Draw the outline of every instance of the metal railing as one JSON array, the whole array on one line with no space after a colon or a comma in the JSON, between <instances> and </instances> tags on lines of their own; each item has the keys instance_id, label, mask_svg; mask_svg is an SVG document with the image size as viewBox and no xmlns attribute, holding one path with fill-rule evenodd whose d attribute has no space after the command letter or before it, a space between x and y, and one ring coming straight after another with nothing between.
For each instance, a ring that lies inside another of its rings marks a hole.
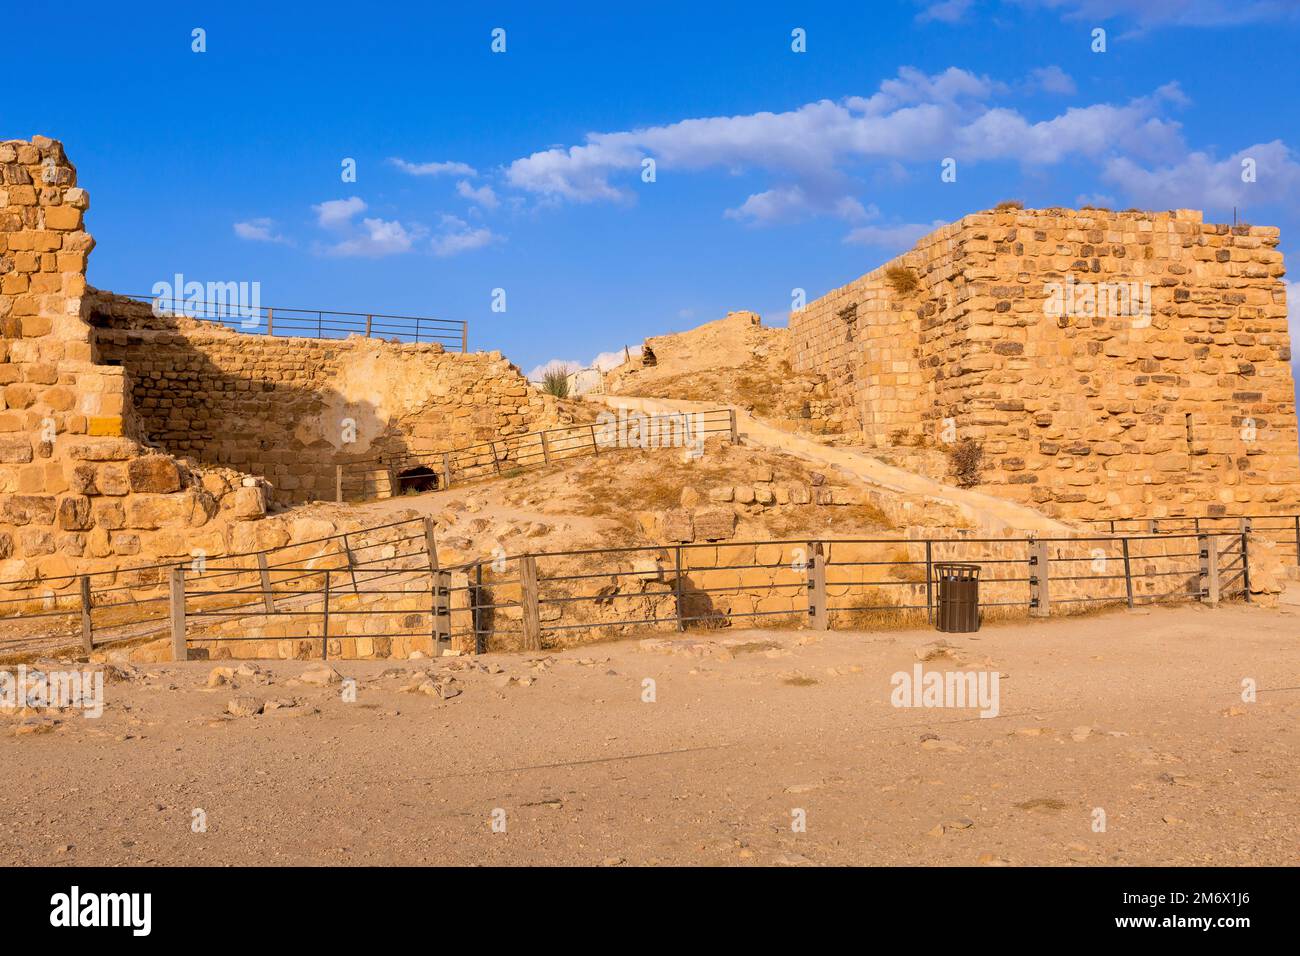
<instances>
[{"instance_id":1,"label":"metal railing","mask_svg":"<svg viewBox=\"0 0 1300 956\"><path fill-rule=\"evenodd\" d=\"M447 641L476 652L513 647L532 649L585 634L598 637L644 629L708 629L733 624L807 626L815 628L920 626L934 621L937 601L936 563L955 562L981 565L980 607L992 617L1042 616L1108 606L1135 606L1170 601L1250 598L1249 533L1178 532L1047 538L831 538L643 545L522 554L440 567L431 518L411 518L241 555L82 574L46 581L47 595L7 594L0 598L0 619L33 632L0 642L0 654L80 644L83 650L171 632L174 656L184 659L191 644L217 648L226 643L300 641L296 656L378 653L376 639L433 654Z\"/></svg>"},{"instance_id":2,"label":"metal railing","mask_svg":"<svg viewBox=\"0 0 1300 956\"><path fill-rule=\"evenodd\" d=\"M467 322L430 317L271 307L245 307L240 304L192 301L182 296L165 297L125 295L126 299L149 304L157 316L181 316L215 324L237 332L293 337L342 338L355 334L366 337L393 338L407 342L441 343L449 351L468 352Z\"/></svg>"},{"instance_id":3,"label":"metal railing","mask_svg":"<svg viewBox=\"0 0 1300 956\"><path fill-rule=\"evenodd\" d=\"M564 426L482 442L444 452L414 453L374 457L336 465L335 496L338 502L372 500L431 490L444 490L457 483L492 477L509 477L525 469L541 467L559 461L588 457L625 448L616 434L609 433L617 427L592 423ZM711 435L727 435L733 444L738 440L735 410L722 408L696 413L666 413L655 418L658 427L672 428L674 420L685 417L690 439L702 441Z\"/></svg>"},{"instance_id":4,"label":"metal railing","mask_svg":"<svg viewBox=\"0 0 1300 956\"><path fill-rule=\"evenodd\" d=\"M1139 531L1149 533L1176 532L1205 532L1217 534L1245 532L1278 545L1280 553L1288 560L1300 565L1300 513L1282 514L1224 515L1226 516L1172 516L1156 518L1092 519L1085 523L1104 526L1112 533L1121 533L1125 531Z\"/></svg>"},{"instance_id":5,"label":"metal railing","mask_svg":"<svg viewBox=\"0 0 1300 956\"><path fill-rule=\"evenodd\" d=\"M659 631L709 630L725 626L808 626L816 629L918 626L936 620L937 564L952 561L981 565L980 610L990 618L1044 617L1093 609L1196 600L1213 604L1235 597L1250 599L1247 536L1185 533L1064 538L858 538L651 545L522 554L440 568L435 559L418 568L366 567L361 577L346 567L287 567L283 584L253 583L237 589L241 605L196 607L196 602L230 599L231 588L190 587L181 571L173 595L173 649L183 659L192 645L211 651L229 642L296 642L295 657L365 656L360 649L381 640L431 654L454 642L474 652L508 649L537 650L579 638Z\"/></svg>"}]
</instances>

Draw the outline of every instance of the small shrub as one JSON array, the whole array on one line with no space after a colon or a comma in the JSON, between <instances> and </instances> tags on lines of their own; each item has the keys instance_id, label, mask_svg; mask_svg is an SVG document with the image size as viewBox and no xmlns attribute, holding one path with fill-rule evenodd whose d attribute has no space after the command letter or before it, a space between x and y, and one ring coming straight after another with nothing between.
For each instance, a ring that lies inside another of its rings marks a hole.
<instances>
[{"instance_id":1,"label":"small shrub","mask_svg":"<svg viewBox=\"0 0 1300 956\"><path fill-rule=\"evenodd\" d=\"M564 369L554 368L546 371L543 376L542 385L542 391L558 398L569 398L569 389L568 376Z\"/></svg>"},{"instance_id":2,"label":"small shrub","mask_svg":"<svg viewBox=\"0 0 1300 956\"><path fill-rule=\"evenodd\" d=\"M1025 207L1021 200L1006 200L999 203L994 207L996 211L1000 212L1004 211L1021 210Z\"/></svg>"},{"instance_id":3,"label":"small shrub","mask_svg":"<svg viewBox=\"0 0 1300 956\"><path fill-rule=\"evenodd\" d=\"M885 278L895 293L901 296L907 296L914 292L919 286L919 280L912 270L903 266L893 266L885 270Z\"/></svg>"},{"instance_id":4,"label":"small shrub","mask_svg":"<svg viewBox=\"0 0 1300 956\"><path fill-rule=\"evenodd\" d=\"M983 446L981 442L968 438L950 447L947 452L950 470L960 487L971 487L979 484L981 479L981 468L983 461Z\"/></svg>"}]
</instances>

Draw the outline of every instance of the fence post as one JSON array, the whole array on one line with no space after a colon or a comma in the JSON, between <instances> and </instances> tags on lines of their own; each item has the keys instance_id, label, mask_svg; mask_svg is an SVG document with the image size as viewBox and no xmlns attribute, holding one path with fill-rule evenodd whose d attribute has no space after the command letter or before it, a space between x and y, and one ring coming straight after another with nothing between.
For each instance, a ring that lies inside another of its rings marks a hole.
<instances>
[{"instance_id":1,"label":"fence post","mask_svg":"<svg viewBox=\"0 0 1300 956\"><path fill-rule=\"evenodd\" d=\"M273 335L273 309L268 307L267 312L268 327L267 332L268 336Z\"/></svg>"},{"instance_id":2,"label":"fence post","mask_svg":"<svg viewBox=\"0 0 1300 956\"><path fill-rule=\"evenodd\" d=\"M372 325L372 315L366 315L366 328L365 335L367 338L371 337Z\"/></svg>"},{"instance_id":3,"label":"fence post","mask_svg":"<svg viewBox=\"0 0 1300 956\"><path fill-rule=\"evenodd\" d=\"M471 609L475 640L475 653L486 653L486 629L481 626L481 613L483 609L481 605L483 582L483 573L482 562L478 562L475 566L475 586L472 593Z\"/></svg>"},{"instance_id":4,"label":"fence post","mask_svg":"<svg viewBox=\"0 0 1300 956\"><path fill-rule=\"evenodd\" d=\"M355 570L355 558L350 546L348 535L345 532L342 536L342 540L347 567L352 583L354 594L359 593L358 585Z\"/></svg>"},{"instance_id":5,"label":"fence post","mask_svg":"<svg viewBox=\"0 0 1300 956\"><path fill-rule=\"evenodd\" d=\"M1031 616L1042 617L1050 617L1050 578L1048 546L1046 542L1035 539L1031 541L1029 562L1030 570Z\"/></svg>"},{"instance_id":6,"label":"fence post","mask_svg":"<svg viewBox=\"0 0 1300 956\"><path fill-rule=\"evenodd\" d=\"M538 589L536 559L532 554L519 557L523 640L523 649L530 651L541 650L540 616L538 598Z\"/></svg>"},{"instance_id":7,"label":"fence post","mask_svg":"<svg viewBox=\"0 0 1300 956\"><path fill-rule=\"evenodd\" d=\"M1220 600L1219 550L1218 537L1202 534L1197 536L1199 561L1200 601L1216 607Z\"/></svg>"},{"instance_id":8,"label":"fence post","mask_svg":"<svg viewBox=\"0 0 1300 956\"><path fill-rule=\"evenodd\" d=\"M495 471L497 475L501 475L501 467L500 460L497 455L495 444L495 440L489 443L491 449Z\"/></svg>"},{"instance_id":9,"label":"fence post","mask_svg":"<svg viewBox=\"0 0 1300 956\"><path fill-rule=\"evenodd\" d=\"M175 662L188 660L186 641L186 621L184 575L184 568L180 566L172 568L170 583L170 601L172 640L172 658Z\"/></svg>"},{"instance_id":10,"label":"fence post","mask_svg":"<svg viewBox=\"0 0 1300 956\"><path fill-rule=\"evenodd\" d=\"M323 596L322 625L322 659L327 661L328 657L329 623L329 616L331 589L331 572L327 569L325 573Z\"/></svg>"},{"instance_id":11,"label":"fence post","mask_svg":"<svg viewBox=\"0 0 1300 956\"><path fill-rule=\"evenodd\" d=\"M1243 596L1246 603L1252 603L1251 593L1249 553L1248 548L1249 534L1246 530L1240 534L1243 575Z\"/></svg>"},{"instance_id":12,"label":"fence post","mask_svg":"<svg viewBox=\"0 0 1300 956\"><path fill-rule=\"evenodd\" d=\"M1300 565L1300 514L1294 517L1294 524L1296 547L1296 556L1298 565Z\"/></svg>"},{"instance_id":13,"label":"fence post","mask_svg":"<svg viewBox=\"0 0 1300 956\"><path fill-rule=\"evenodd\" d=\"M685 629L683 599L682 549L679 544L675 548L675 579L674 583L677 624L677 630L682 633Z\"/></svg>"},{"instance_id":14,"label":"fence post","mask_svg":"<svg viewBox=\"0 0 1300 956\"><path fill-rule=\"evenodd\" d=\"M336 473L335 477L336 491L336 503L343 504L343 464L336 464Z\"/></svg>"},{"instance_id":15,"label":"fence post","mask_svg":"<svg viewBox=\"0 0 1300 956\"><path fill-rule=\"evenodd\" d=\"M548 439L545 431L541 431L540 436L544 459L544 463L549 465L551 461Z\"/></svg>"},{"instance_id":16,"label":"fence post","mask_svg":"<svg viewBox=\"0 0 1300 956\"><path fill-rule=\"evenodd\" d=\"M1133 582L1131 572L1131 565L1128 536L1121 539L1122 545L1122 549L1127 605L1130 609L1134 607L1134 601Z\"/></svg>"},{"instance_id":17,"label":"fence post","mask_svg":"<svg viewBox=\"0 0 1300 956\"><path fill-rule=\"evenodd\" d=\"M443 453L444 488L450 488L453 479L450 453Z\"/></svg>"},{"instance_id":18,"label":"fence post","mask_svg":"<svg viewBox=\"0 0 1300 956\"><path fill-rule=\"evenodd\" d=\"M739 443L736 410L733 408L728 410L729 414L730 443L734 445Z\"/></svg>"},{"instance_id":19,"label":"fence post","mask_svg":"<svg viewBox=\"0 0 1300 956\"><path fill-rule=\"evenodd\" d=\"M591 435L593 446L593 454L599 454L599 447L595 431L594 424L590 426Z\"/></svg>"},{"instance_id":20,"label":"fence post","mask_svg":"<svg viewBox=\"0 0 1300 956\"><path fill-rule=\"evenodd\" d=\"M93 649L93 637L91 611L92 604L90 575L81 575L80 580L81 609L82 647L85 652L90 653Z\"/></svg>"},{"instance_id":21,"label":"fence post","mask_svg":"<svg viewBox=\"0 0 1300 956\"><path fill-rule=\"evenodd\" d=\"M1242 534L1249 534L1252 530L1252 523L1251 518L1247 517L1240 518L1240 530Z\"/></svg>"},{"instance_id":22,"label":"fence post","mask_svg":"<svg viewBox=\"0 0 1300 956\"><path fill-rule=\"evenodd\" d=\"M933 589L933 566L932 541L926 538L925 545L926 583L927 623L933 624L934 620Z\"/></svg>"},{"instance_id":23,"label":"fence post","mask_svg":"<svg viewBox=\"0 0 1300 956\"><path fill-rule=\"evenodd\" d=\"M271 582L266 554L260 551L256 556L258 566L260 585L263 596L264 608L269 615L276 612L271 587Z\"/></svg>"},{"instance_id":24,"label":"fence post","mask_svg":"<svg viewBox=\"0 0 1300 956\"><path fill-rule=\"evenodd\" d=\"M808 542L808 552L806 562L806 571L809 602L809 625L813 630L827 630L829 615L827 604L826 589L825 555L822 542Z\"/></svg>"},{"instance_id":25,"label":"fence post","mask_svg":"<svg viewBox=\"0 0 1300 956\"><path fill-rule=\"evenodd\" d=\"M426 548L430 572L435 574L439 569L439 562L437 551L433 519L425 515L423 519L423 524Z\"/></svg>"},{"instance_id":26,"label":"fence post","mask_svg":"<svg viewBox=\"0 0 1300 956\"><path fill-rule=\"evenodd\" d=\"M451 642L450 589L451 573L435 570L432 574L433 602L433 633L434 645L433 650L436 657L441 641Z\"/></svg>"}]
</instances>

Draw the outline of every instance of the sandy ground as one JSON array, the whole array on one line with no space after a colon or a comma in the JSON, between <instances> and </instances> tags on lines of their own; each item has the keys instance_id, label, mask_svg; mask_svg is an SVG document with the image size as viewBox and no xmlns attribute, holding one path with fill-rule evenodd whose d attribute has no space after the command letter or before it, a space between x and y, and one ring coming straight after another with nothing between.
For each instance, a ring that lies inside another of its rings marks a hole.
<instances>
[{"instance_id":1,"label":"sandy ground","mask_svg":"<svg viewBox=\"0 0 1300 956\"><path fill-rule=\"evenodd\" d=\"M824 865L847 864L1294 864L1297 860L1300 687L1300 615L1292 610L1189 607L1116 612L1088 618L987 627L977 635L948 635L961 664L1000 671L1000 717L981 720L973 710L894 708L889 675L914 667L917 647L943 636L930 632L717 631L685 638L752 642L729 654L648 651L632 640L547 655L336 664L357 682L356 702L344 702L339 686L307 686L293 679L313 665L295 661L262 665L264 673L207 690L210 663L160 665L106 686L107 709L99 720L68 713L48 732L15 734L19 719L1 718L0 757L10 771L0 794L0 864L575 864ZM398 689L452 667L458 695L445 700ZM224 715L236 696L292 700L296 705L245 718ZM1245 676L1258 682L1258 702L1240 701ZM1093 832L1094 807L1106 812L1106 832ZM642 701L645 678L655 682L655 702ZM196 808L206 814L206 832L192 829ZM807 831L791 831L802 810ZM926 669L957 666L940 658ZM503 810L505 832L491 825Z\"/></svg>"}]
</instances>

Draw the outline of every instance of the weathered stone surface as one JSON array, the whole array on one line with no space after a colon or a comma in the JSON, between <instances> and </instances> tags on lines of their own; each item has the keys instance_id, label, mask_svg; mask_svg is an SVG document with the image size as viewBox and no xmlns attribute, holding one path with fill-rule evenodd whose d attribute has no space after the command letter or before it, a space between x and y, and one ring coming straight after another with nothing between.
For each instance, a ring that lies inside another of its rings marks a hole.
<instances>
[{"instance_id":1,"label":"weathered stone surface","mask_svg":"<svg viewBox=\"0 0 1300 956\"><path fill-rule=\"evenodd\" d=\"M174 460L162 455L151 455L131 460L127 465L127 470L130 489L133 493L164 494L179 491L181 486L180 472Z\"/></svg>"}]
</instances>

